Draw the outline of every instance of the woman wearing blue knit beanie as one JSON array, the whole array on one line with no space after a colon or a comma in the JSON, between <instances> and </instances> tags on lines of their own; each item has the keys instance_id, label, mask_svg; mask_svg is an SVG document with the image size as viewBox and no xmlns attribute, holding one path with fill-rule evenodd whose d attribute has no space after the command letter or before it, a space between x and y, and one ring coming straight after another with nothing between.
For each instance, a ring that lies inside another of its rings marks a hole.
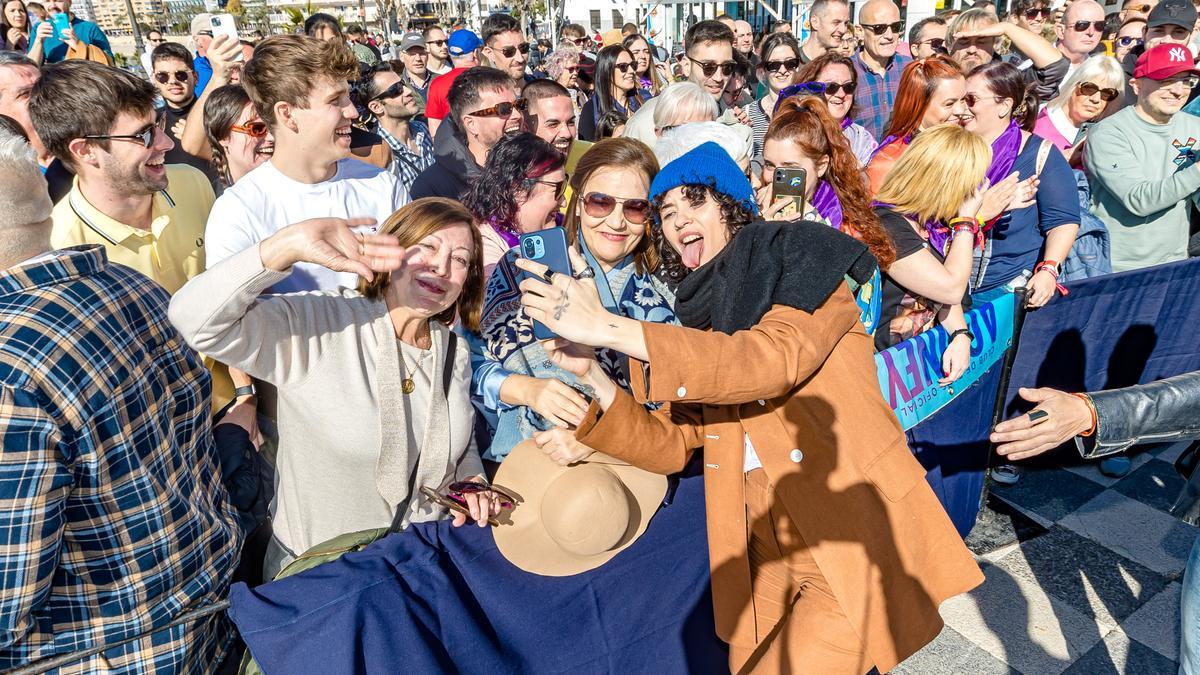
<instances>
[{"instance_id":1,"label":"woman wearing blue knit beanie","mask_svg":"<svg viewBox=\"0 0 1200 675\"><path fill-rule=\"evenodd\" d=\"M858 675L874 667L884 673L936 637L942 626L938 604L979 584L983 577L928 484L876 382L872 340L862 327L846 278L862 279L876 267L864 244L825 225L811 222L779 223L755 220L757 210L748 179L718 146L707 142L664 167L650 186L658 221L652 231L666 272L677 283L676 313L683 326L647 323L610 313L599 300L594 280L550 273L540 264L523 259L516 264L536 277L521 282L523 310L561 336L544 344L552 359L597 393L572 443L535 436L545 452L585 456L594 449L662 475L681 470L695 450L703 450L715 622L719 636L729 642L732 672L811 672ZM629 356L631 393L616 386L579 345L616 350ZM644 408L647 400L666 403L657 411Z\"/></svg>"}]
</instances>

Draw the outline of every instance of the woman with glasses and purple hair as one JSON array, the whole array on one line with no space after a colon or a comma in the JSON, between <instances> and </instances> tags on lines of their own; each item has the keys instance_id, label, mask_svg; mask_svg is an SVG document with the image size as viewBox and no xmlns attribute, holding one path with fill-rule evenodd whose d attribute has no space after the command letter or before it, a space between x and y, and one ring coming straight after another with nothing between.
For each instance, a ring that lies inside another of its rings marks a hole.
<instances>
[{"instance_id":1,"label":"woman with glasses and purple hair","mask_svg":"<svg viewBox=\"0 0 1200 675\"><path fill-rule=\"evenodd\" d=\"M674 295L655 273L660 262L648 231L652 222L648 190L659 165L647 147L634 139L616 138L599 141L579 161L571 177L572 199L567 206L563 224L569 245L579 252L588 265L585 275L594 278L605 306L613 314L656 323L678 323L673 311ZM533 332L530 319L520 308L518 283L521 279L516 250L511 250L500 260L488 284L479 336L471 340L476 363L475 402L493 425L494 434L483 459L500 463L517 443L530 438L538 438L540 444L573 439L571 430L583 419L592 392L580 385L578 378L554 364ZM616 382L628 389L628 365L624 355L601 349L595 354L600 367ZM567 454L550 454L559 463L570 463Z\"/></svg>"}]
</instances>

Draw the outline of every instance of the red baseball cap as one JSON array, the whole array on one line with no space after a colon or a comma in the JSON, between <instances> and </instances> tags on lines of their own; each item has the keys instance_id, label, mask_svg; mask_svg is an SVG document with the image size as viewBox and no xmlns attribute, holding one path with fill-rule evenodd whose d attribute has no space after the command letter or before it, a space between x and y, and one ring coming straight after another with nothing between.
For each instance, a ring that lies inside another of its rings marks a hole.
<instances>
[{"instance_id":1,"label":"red baseball cap","mask_svg":"<svg viewBox=\"0 0 1200 675\"><path fill-rule=\"evenodd\" d=\"M1200 74L1200 70L1196 68L1193 57L1187 46L1175 44L1161 44L1145 51L1137 60L1134 72L1135 79L1144 77L1155 80L1164 80L1178 74L1187 72Z\"/></svg>"}]
</instances>

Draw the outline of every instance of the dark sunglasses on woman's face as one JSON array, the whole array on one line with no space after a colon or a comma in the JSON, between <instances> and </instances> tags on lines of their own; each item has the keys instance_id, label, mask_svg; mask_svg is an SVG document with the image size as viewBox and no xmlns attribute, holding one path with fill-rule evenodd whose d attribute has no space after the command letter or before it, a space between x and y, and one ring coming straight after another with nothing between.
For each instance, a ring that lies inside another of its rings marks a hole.
<instances>
[{"instance_id":1,"label":"dark sunglasses on woman's face","mask_svg":"<svg viewBox=\"0 0 1200 675\"><path fill-rule=\"evenodd\" d=\"M963 98L964 103L970 108L975 107L980 101L989 99L997 102L1003 99L1002 97L996 96L981 96L974 94L966 94Z\"/></svg>"},{"instance_id":2,"label":"dark sunglasses on woman's face","mask_svg":"<svg viewBox=\"0 0 1200 675\"><path fill-rule=\"evenodd\" d=\"M577 47L582 48L586 46L590 41L587 37L583 37L571 39L569 38L565 41L573 44Z\"/></svg>"},{"instance_id":3,"label":"dark sunglasses on woman's face","mask_svg":"<svg viewBox=\"0 0 1200 675\"><path fill-rule=\"evenodd\" d=\"M404 87L403 82L396 82L385 90L372 97L368 102L384 99L388 99L398 97L403 93Z\"/></svg>"},{"instance_id":4,"label":"dark sunglasses on woman's face","mask_svg":"<svg viewBox=\"0 0 1200 675\"><path fill-rule=\"evenodd\" d=\"M899 36L903 28L903 22L898 21L887 24L861 24L863 28L864 28L876 35L882 35L889 31Z\"/></svg>"},{"instance_id":5,"label":"dark sunglasses on woman's face","mask_svg":"<svg viewBox=\"0 0 1200 675\"><path fill-rule=\"evenodd\" d=\"M1098 91L1103 102L1110 102L1116 99L1119 95L1118 89L1112 88L1100 88L1097 84L1090 82L1084 82L1078 84L1076 88L1079 93L1086 97L1094 96Z\"/></svg>"},{"instance_id":6,"label":"dark sunglasses on woman's face","mask_svg":"<svg viewBox=\"0 0 1200 675\"><path fill-rule=\"evenodd\" d=\"M555 201L559 201L564 197L567 185L567 180L557 181L551 181L536 179L531 179L532 182L552 187L554 190Z\"/></svg>"},{"instance_id":7,"label":"dark sunglasses on woman's face","mask_svg":"<svg viewBox=\"0 0 1200 675\"><path fill-rule=\"evenodd\" d=\"M796 70L800 64L799 58L792 58L779 61L767 61L763 64L767 72L790 72Z\"/></svg>"},{"instance_id":8,"label":"dark sunglasses on woman's face","mask_svg":"<svg viewBox=\"0 0 1200 675\"><path fill-rule=\"evenodd\" d=\"M232 132L242 133L256 139L264 138L268 134L269 129L266 123L262 121L250 121L243 125L235 125L230 128Z\"/></svg>"},{"instance_id":9,"label":"dark sunglasses on woman's face","mask_svg":"<svg viewBox=\"0 0 1200 675\"><path fill-rule=\"evenodd\" d=\"M1093 28L1095 32L1102 33L1107 22L1103 20L1095 21L1084 21L1076 21L1071 25L1076 32L1085 32L1089 26Z\"/></svg>"},{"instance_id":10,"label":"dark sunglasses on woman's face","mask_svg":"<svg viewBox=\"0 0 1200 675\"><path fill-rule=\"evenodd\" d=\"M612 213L617 204L621 204L623 217L629 222L635 224L643 224L648 220L651 210L650 202L645 199L619 199L601 192L590 192L581 197L585 213L589 216L595 218L603 218Z\"/></svg>"},{"instance_id":11,"label":"dark sunglasses on woman's face","mask_svg":"<svg viewBox=\"0 0 1200 675\"><path fill-rule=\"evenodd\" d=\"M856 83L852 82L841 83L829 82L824 82L824 92L826 97L835 96L844 91L845 95L852 96L856 88Z\"/></svg>"},{"instance_id":12,"label":"dark sunglasses on woman's face","mask_svg":"<svg viewBox=\"0 0 1200 675\"><path fill-rule=\"evenodd\" d=\"M186 69L172 72L164 71L155 72L154 76L157 82L161 84L165 84L170 80L172 75L174 75L174 79L180 83L185 83L189 80L190 74Z\"/></svg>"},{"instance_id":13,"label":"dark sunglasses on woman's face","mask_svg":"<svg viewBox=\"0 0 1200 675\"><path fill-rule=\"evenodd\" d=\"M1030 8L1022 12L1027 21L1032 21L1038 18L1045 19L1050 16L1051 10L1048 8Z\"/></svg>"},{"instance_id":14,"label":"dark sunglasses on woman's face","mask_svg":"<svg viewBox=\"0 0 1200 675\"><path fill-rule=\"evenodd\" d=\"M632 67L633 69L633 64L629 62L624 62L620 63L614 63L614 68L618 70L622 73L627 73Z\"/></svg>"},{"instance_id":15,"label":"dark sunglasses on woman's face","mask_svg":"<svg viewBox=\"0 0 1200 675\"><path fill-rule=\"evenodd\" d=\"M524 99L514 102L503 102L490 107L475 111L467 114L468 116L479 117L497 117L506 118L510 116L514 110L524 111L526 107L526 103Z\"/></svg>"},{"instance_id":16,"label":"dark sunglasses on woman's face","mask_svg":"<svg viewBox=\"0 0 1200 675\"><path fill-rule=\"evenodd\" d=\"M1142 44L1145 42L1142 38L1131 36L1123 36L1116 38L1117 45L1124 48Z\"/></svg>"},{"instance_id":17,"label":"dark sunglasses on woman's face","mask_svg":"<svg viewBox=\"0 0 1200 675\"><path fill-rule=\"evenodd\" d=\"M727 77L731 75L736 67L736 63L731 61L725 62L702 61L696 60L694 62L700 65L704 77L710 77L714 75L719 68L723 75Z\"/></svg>"},{"instance_id":18,"label":"dark sunglasses on woman's face","mask_svg":"<svg viewBox=\"0 0 1200 675\"><path fill-rule=\"evenodd\" d=\"M528 54L530 46L527 41L516 46L507 46L498 50L504 58L513 58L518 50L522 54Z\"/></svg>"}]
</instances>

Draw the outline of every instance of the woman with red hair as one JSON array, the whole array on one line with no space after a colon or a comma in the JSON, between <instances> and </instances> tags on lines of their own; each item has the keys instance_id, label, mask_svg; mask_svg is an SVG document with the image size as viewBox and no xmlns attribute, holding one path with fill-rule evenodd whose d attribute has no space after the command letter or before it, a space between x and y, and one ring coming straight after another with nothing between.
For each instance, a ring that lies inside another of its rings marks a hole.
<instances>
[{"instance_id":1,"label":"woman with red hair","mask_svg":"<svg viewBox=\"0 0 1200 675\"><path fill-rule=\"evenodd\" d=\"M891 240L871 207L871 196L861 168L839 123L829 113L826 102L816 96L795 96L782 101L775 114L763 140L763 187L759 191L758 200L766 220L783 220L782 211L793 202L790 197L773 198L772 189L774 171L778 168L799 168L806 170L805 200L808 210L803 214L795 214L796 219L823 222L865 243L881 268L886 269L896 257ZM868 333L872 335L879 318L880 277L877 271L873 279L855 288L855 296L862 312L861 319Z\"/></svg>"},{"instance_id":2,"label":"woman with red hair","mask_svg":"<svg viewBox=\"0 0 1200 675\"><path fill-rule=\"evenodd\" d=\"M966 90L965 75L956 63L942 54L911 62L904 70L896 97L891 120L875 154L867 166L867 174L872 195L878 193L889 170L906 148L914 135L920 131L965 115L967 111L964 101Z\"/></svg>"}]
</instances>

